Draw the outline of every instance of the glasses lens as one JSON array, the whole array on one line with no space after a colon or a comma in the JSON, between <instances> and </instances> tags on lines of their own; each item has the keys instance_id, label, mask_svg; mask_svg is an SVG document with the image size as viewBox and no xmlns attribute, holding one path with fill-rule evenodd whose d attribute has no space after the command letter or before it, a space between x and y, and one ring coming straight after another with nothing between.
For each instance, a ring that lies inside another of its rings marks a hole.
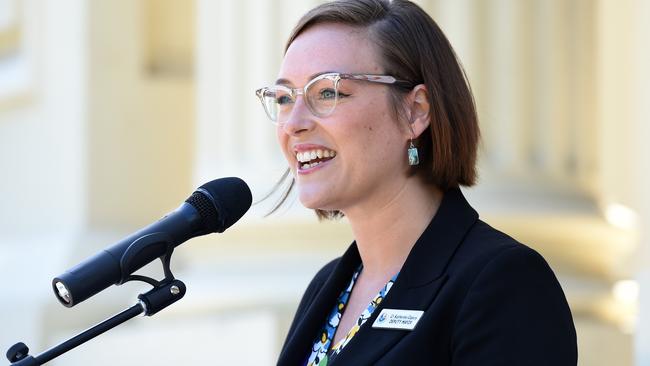
<instances>
[{"instance_id":1,"label":"glasses lens","mask_svg":"<svg viewBox=\"0 0 650 366\"><path fill-rule=\"evenodd\" d=\"M329 78L323 78L315 81L311 84L307 86L307 90L305 91L306 101L311 110L316 116L323 117L330 115L336 106L338 98L338 92L336 82Z\"/></svg>"},{"instance_id":2,"label":"glasses lens","mask_svg":"<svg viewBox=\"0 0 650 366\"><path fill-rule=\"evenodd\" d=\"M275 92L268 90L264 90L262 93L260 98L263 104L265 111L270 119L273 121L277 121L277 105L275 101Z\"/></svg>"},{"instance_id":3,"label":"glasses lens","mask_svg":"<svg viewBox=\"0 0 650 366\"><path fill-rule=\"evenodd\" d=\"M261 99L266 112L270 119L275 122L280 122L290 114L293 103L293 99L289 90L283 89L285 88L271 87L263 90L261 94Z\"/></svg>"},{"instance_id":4,"label":"glasses lens","mask_svg":"<svg viewBox=\"0 0 650 366\"><path fill-rule=\"evenodd\" d=\"M311 112L318 117L325 117L331 114L334 110L336 106L338 98L337 81L327 77L323 77L313 81L306 86L304 92L304 100ZM295 103L295 95L293 95L291 89L283 86L272 87L261 89L258 93L267 114L270 119L277 123L285 123L289 118Z\"/></svg>"}]
</instances>

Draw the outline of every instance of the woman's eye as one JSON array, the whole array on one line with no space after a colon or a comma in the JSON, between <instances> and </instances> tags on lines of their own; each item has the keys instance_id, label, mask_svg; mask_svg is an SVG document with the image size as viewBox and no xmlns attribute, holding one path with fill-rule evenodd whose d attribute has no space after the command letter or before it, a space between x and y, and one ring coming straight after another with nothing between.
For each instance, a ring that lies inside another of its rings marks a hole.
<instances>
[{"instance_id":1,"label":"woman's eye","mask_svg":"<svg viewBox=\"0 0 650 366\"><path fill-rule=\"evenodd\" d=\"M276 97L276 103L280 105L288 104L293 102L291 97L288 95L281 95Z\"/></svg>"},{"instance_id":2,"label":"woman's eye","mask_svg":"<svg viewBox=\"0 0 650 366\"><path fill-rule=\"evenodd\" d=\"M320 99L334 99L336 96L336 91L333 89L322 89L319 94Z\"/></svg>"}]
</instances>

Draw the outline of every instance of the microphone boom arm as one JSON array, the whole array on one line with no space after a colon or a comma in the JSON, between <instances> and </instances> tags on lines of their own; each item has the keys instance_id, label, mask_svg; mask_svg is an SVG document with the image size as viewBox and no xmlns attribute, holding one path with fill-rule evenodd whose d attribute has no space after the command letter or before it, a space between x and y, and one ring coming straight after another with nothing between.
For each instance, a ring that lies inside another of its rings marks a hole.
<instances>
[{"instance_id":1,"label":"microphone boom arm","mask_svg":"<svg viewBox=\"0 0 650 366\"><path fill-rule=\"evenodd\" d=\"M171 258L174 248L172 242L162 233L157 233L144 236L131 244L120 260L124 270L121 284L131 281L141 281L154 286L151 290L138 296L138 303L108 319L51 348L36 356L29 355L29 349L24 343L20 342L14 345L7 351L6 355L12 366L31 366L42 365L84 343L123 323L141 314L151 316L179 300L186 294L186 286L182 281L175 279L170 268ZM132 265L139 265L132 262L132 258L138 258L138 254L154 246L158 246L163 244L167 246L165 255L159 257L162 263L165 279L158 281L149 277L138 275L129 275L128 269Z\"/></svg>"}]
</instances>

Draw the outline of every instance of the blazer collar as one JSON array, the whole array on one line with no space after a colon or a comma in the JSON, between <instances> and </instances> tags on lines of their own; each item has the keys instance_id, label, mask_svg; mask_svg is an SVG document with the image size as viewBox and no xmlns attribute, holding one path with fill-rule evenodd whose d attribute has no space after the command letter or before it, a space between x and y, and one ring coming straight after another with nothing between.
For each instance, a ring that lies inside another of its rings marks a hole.
<instances>
[{"instance_id":1,"label":"blazer collar","mask_svg":"<svg viewBox=\"0 0 650 366\"><path fill-rule=\"evenodd\" d=\"M395 285L399 284L408 288L421 286L437 279L444 273L447 265L461 242L469 230L478 220L478 214L469 204L459 188L451 188L445 192L438 210L427 227L412 248L401 270ZM341 271L342 277L337 279L343 282L343 286L347 285L354 271L360 263L360 256L355 241L341 258L339 265L334 272Z\"/></svg>"},{"instance_id":2,"label":"blazer collar","mask_svg":"<svg viewBox=\"0 0 650 366\"><path fill-rule=\"evenodd\" d=\"M329 314L335 305L339 295L351 280L353 273L358 267L361 262L358 250L354 242L340 259L303 314L296 314L296 321L299 322L292 334L289 334L278 360L277 366L287 366L304 365L318 333L324 325Z\"/></svg>"},{"instance_id":3,"label":"blazer collar","mask_svg":"<svg viewBox=\"0 0 650 366\"><path fill-rule=\"evenodd\" d=\"M383 308L418 310L425 310L431 302L444 282L444 271L457 248L470 228L478 220L478 213L467 203L459 188L452 188L445 193L437 212L421 236L416 242L408 256L396 281L385 299L338 357L333 359L334 364L368 364L382 355L391 344L398 341L405 333L404 331L378 331L370 327ZM349 282L354 271L361 264L360 254L354 241L337 264L335 268L314 299L294 332L287 341L279 361L277 365L296 365L305 360L319 331L324 324L340 293Z\"/></svg>"},{"instance_id":4,"label":"blazer collar","mask_svg":"<svg viewBox=\"0 0 650 366\"><path fill-rule=\"evenodd\" d=\"M448 264L469 230L478 221L478 213L468 204L458 187L447 191L436 214L413 247L406 260L396 281L384 300L374 311L371 316L338 356L332 360L332 365L357 365L374 364L403 337L408 333L408 331L379 329L372 328L375 319L384 308L391 309L416 310L426 311L435 298L447 279L446 270Z\"/></svg>"},{"instance_id":5,"label":"blazer collar","mask_svg":"<svg viewBox=\"0 0 650 366\"><path fill-rule=\"evenodd\" d=\"M445 193L437 212L423 233L414 245L405 262L399 275L404 285L408 287L416 287L424 285L440 277L444 272L448 263L466 234L478 219L478 214L469 204L464 197L459 188L452 188Z\"/></svg>"}]
</instances>

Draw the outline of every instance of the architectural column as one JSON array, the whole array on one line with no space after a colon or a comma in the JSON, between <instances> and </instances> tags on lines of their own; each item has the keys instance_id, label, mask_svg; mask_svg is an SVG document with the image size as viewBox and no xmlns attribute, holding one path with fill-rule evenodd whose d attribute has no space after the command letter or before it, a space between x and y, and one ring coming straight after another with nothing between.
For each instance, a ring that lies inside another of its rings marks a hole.
<instances>
[{"instance_id":1,"label":"architectural column","mask_svg":"<svg viewBox=\"0 0 650 366\"><path fill-rule=\"evenodd\" d=\"M196 91L196 110L195 151L193 180L195 184L213 179L217 176L234 171L240 161L238 151L241 147L241 131L237 131L237 127L242 125L241 117L237 112L240 108L242 99L238 75L242 75L243 71L237 66L241 64L241 38L233 30L242 28L234 26L238 23L246 21L240 15L241 2L227 1L197 0L195 69Z\"/></svg>"},{"instance_id":2,"label":"architectural column","mask_svg":"<svg viewBox=\"0 0 650 366\"><path fill-rule=\"evenodd\" d=\"M275 80L281 63L286 39L301 15L319 2L269 1L263 2L248 0L238 2L228 1L197 0L196 51L196 119L194 168L193 179L196 184L224 176L240 176L251 186L254 201L261 198L271 189L286 167L286 163L276 143L275 126L269 122L255 93L256 88L272 84Z\"/></svg>"},{"instance_id":3,"label":"architectural column","mask_svg":"<svg viewBox=\"0 0 650 366\"><path fill-rule=\"evenodd\" d=\"M475 99L484 94L479 91L483 90L484 85L483 68L486 61L482 58L481 47L481 40L479 36L483 31L482 26L485 22L481 13L484 8L475 0L459 0L451 2L444 0L433 0L421 4L422 8L430 15L439 26L447 37L459 59L466 73L473 91ZM479 123L482 117L479 113Z\"/></svg>"},{"instance_id":4,"label":"architectural column","mask_svg":"<svg viewBox=\"0 0 650 366\"><path fill-rule=\"evenodd\" d=\"M26 62L24 71L29 74L23 89L11 90L21 93L16 99L5 93L0 99L0 232L0 277L5 280L0 303L0 319L3 329L0 333L0 344L4 351L15 342L22 341L38 352L48 345L43 338L42 320L46 317L44 310L47 303L56 302L49 283L53 274L62 269L86 223L86 211L85 202L87 191L85 172L87 149L85 121L88 83L86 46L88 41L87 0L64 0L56 3L43 0L15 1L21 40L21 46L16 55L6 55L9 61ZM6 71L0 66L0 73ZM14 77L9 71L8 78Z\"/></svg>"},{"instance_id":5,"label":"architectural column","mask_svg":"<svg viewBox=\"0 0 650 366\"><path fill-rule=\"evenodd\" d=\"M650 195L650 174L647 169L650 164L650 102L650 73L646 67L650 62L650 26L647 21L650 16L650 3L644 0L617 2L602 0L598 2L598 79L599 85L598 120L600 153L598 162L600 169L598 185L602 205L611 223L628 227L636 232L637 238L633 265L629 268L630 276L636 277L637 288L632 281L623 295L634 301L640 289L635 339L635 357L637 366L650 363L650 265Z\"/></svg>"},{"instance_id":6,"label":"architectural column","mask_svg":"<svg viewBox=\"0 0 650 366\"><path fill-rule=\"evenodd\" d=\"M520 3L514 0L498 0L483 8L486 12L486 22L485 37L489 37L490 48L485 50L485 56L483 72L486 76L483 90L484 94L478 97L483 99L483 106L481 118L488 163L493 171L509 174L516 174L522 170L522 157L524 150L522 138L524 125L521 120L520 90L518 80L520 67L517 49L517 33L520 31L518 21Z\"/></svg>"},{"instance_id":7,"label":"architectural column","mask_svg":"<svg viewBox=\"0 0 650 366\"><path fill-rule=\"evenodd\" d=\"M640 234L638 254L639 262L637 280L640 286L639 313L635 343L635 357L637 366L650 364L650 192L648 188L650 184L650 114L650 71L648 67L650 63L650 22L650 2L642 0L633 2L637 5L632 18L634 26L634 45L636 65L635 69L635 88L633 92L635 96L635 116L634 121L635 149L631 158L637 176L632 180L636 182L635 195L639 217L638 224Z\"/></svg>"},{"instance_id":8,"label":"architectural column","mask_svg":"<svg viewBox=\"0 0 650 366\"><path fill-rule=\"evenodd\" d=\"M569 141L567 161L571 178L584 193L594 197L597 193L597 140L598 132L597 93L598 81L596 77L597 73L597 44L597 3L591 0L568 1L565 8L569 13L574 15L567 20L567 35L569 39L568 48L570 68L567 75L568 81L567 85L569 104L569 112L567 116L567 121L570 125L568 132L570 137Z\"/></svg>"},{"instance_id":9,"label":"architectural column","mask_svg":"<svg viewBox=\"0 0 650 366\"><path fill-rule=\"evenodd\" d=\"M598 4L598 70L596 77L599 83L596 107L598 125L592 126L598 130L599 157L598 155L599 174L598 179L600 203L604 208L615 203L629 206L637 200L630 188L630 174L639 168L629 160L634 156L631 143L638 135L634 130L633 122L637 97L635 90L638 78L634 63L640 52L633 43L634 26L631 19L635 19L639 6L645 0L616 2L607 0L601 0Z\"/></svg>"},{"instance_id":10,"label":"architectural column","mask_svg":"<svg viewBox=\"0 0 650 366\"><path fill-rule=\"evenodd\" d=\"M468 74L470 81L479 73L479 69L473 72L482 62L478 59L477 46L477 36L479 19L478 8L473 0L458 0L451 3L441 0L437 0L430 4L423 4L422 7L434 20L440 27L446 35Z\"/></svg>"},{"instance_id":11,"label":"architectural column","mask_svg":"<svg viewBox=\"0 0 650 366\"><path fill-rule=\"evenodd\" d=\"M568 99L568 86L572 69L568 56L572 37L568 25L571 16L566 10L566 2L559 0L539 1L535 3L534 16L534 23L533 54L532 61L534 65L533 86L535 90L531 119L532 164L545 178L554 181L562 180L566 175L566 164L572 137L569 133L571 121L567 118L570 107Z\"/></svg>"},{"instance_id":12,"label":"architectural column","mask_svg":"<svg viewBox=\"0 0 650 366\"><path fill-rule=\"evenodd\" d=\"M130 231L177 207L194 188L191 183L191 158L194 123L193 84L189 75L171 74L170 59L184 59L173 46L167 56L162 52L152 52L151 42L157 42L149 28L154 23L164 28L165 18L157 18L152 5L141 0L89 1L90 30L88 43L90 61L88 131L88 215L93 229Z\"/></svg>"}]
</instances>

